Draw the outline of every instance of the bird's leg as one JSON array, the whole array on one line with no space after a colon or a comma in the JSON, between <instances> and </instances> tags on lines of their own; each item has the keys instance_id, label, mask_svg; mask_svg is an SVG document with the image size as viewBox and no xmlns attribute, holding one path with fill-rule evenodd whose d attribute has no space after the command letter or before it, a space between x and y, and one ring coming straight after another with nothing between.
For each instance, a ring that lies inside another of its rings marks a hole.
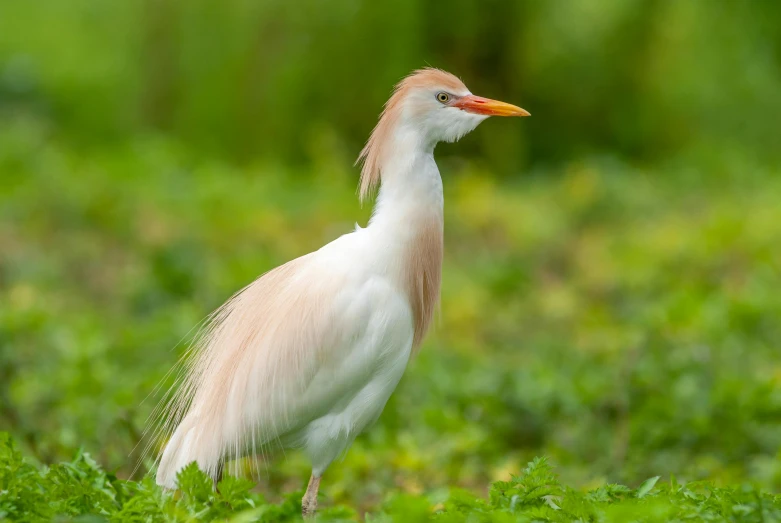
<instances>
[{"instance_id":1,"label":"bird's leg","mask_svg":"<svg viewBox=\"0 0 781 523\"><path fill-rule=\"evenodd\" d=\"M306 492L302 500L302 514L304 518L310 518L314 516L317 508L317 498L321 477L317 477L313 474L310 478Z\"/></svg>"}]
</instances>

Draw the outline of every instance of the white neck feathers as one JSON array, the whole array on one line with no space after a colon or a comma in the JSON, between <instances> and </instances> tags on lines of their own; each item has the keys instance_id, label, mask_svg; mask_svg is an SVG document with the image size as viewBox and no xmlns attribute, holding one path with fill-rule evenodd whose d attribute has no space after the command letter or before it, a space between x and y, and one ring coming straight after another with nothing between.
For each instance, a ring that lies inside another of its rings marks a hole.
<instances>
[{"instance_id":1,"label":"white neck feathers","mask_svg":"<svg viewBox=\"0 0 781 523\"><path fill-rule=\"evenodd\" d=\"M383 237L383 244L387 244L391 251L389 255L398 260L398 265L394 264L395 276L407 295L412 310L414 326L413 349L418 348L428 330L439 300L443 251L443 199L441 178L433 157L433 145L425 144L411 128L396 128L392 133L393 146L383 158L379 167L382 174L381 186L369 228Z\"/></svg>"}]
</instances>

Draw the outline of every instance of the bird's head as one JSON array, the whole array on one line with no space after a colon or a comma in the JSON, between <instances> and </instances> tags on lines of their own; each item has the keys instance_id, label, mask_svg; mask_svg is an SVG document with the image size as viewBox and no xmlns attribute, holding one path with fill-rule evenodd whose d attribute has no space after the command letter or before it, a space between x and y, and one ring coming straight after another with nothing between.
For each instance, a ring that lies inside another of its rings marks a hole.
<instances>
[{"instance_id":1,"label":"bird's head","mask_svg":"<svg viewBox=\"0 0 781 523\"><path fill-rule=\"evenodd\" d=\"M398 112L399 123L416 127L430 141L435 143L440 141L453 142L475 129L479 124L490 116L529 116L528 112L521 108L510 104L473 95L459 78L442 70L427 68L415 72L399 83L387 105L386 112L393 110Z\"/></svg>"},{"instance_id":2,"label":"bird's head","mask_svg":"<svg viewBox=\"0 0 781 523\"><path fill-rule=\"evenodd\" d=\"M363 199L380 180L382 165L388 155L392 154L398 141L406 139L419 141L423 146L432 147L440 141L454 142L473 130L489 116L530 116L529 112L519 107L506 103L473 95L461 80L449 73L435 68L425 68L414 72L397 84L381 115L378 123L359 157L364 163L361 175L360 195Z\"/></svg>"}]
</instances>

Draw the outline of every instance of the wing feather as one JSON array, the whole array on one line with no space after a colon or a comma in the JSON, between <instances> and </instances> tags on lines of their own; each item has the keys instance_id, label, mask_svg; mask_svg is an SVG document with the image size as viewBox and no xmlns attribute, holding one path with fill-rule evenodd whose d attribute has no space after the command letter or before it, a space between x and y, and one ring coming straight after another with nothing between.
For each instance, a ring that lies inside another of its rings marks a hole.
<instances>
[{"instance_id":1,"label":"wing feather","mask_svg":"<svg viewBox=\"0 0 781 523\"><path fill-rule=\"evenodd\" d=\"M346 339L360 335L361 322L351 322L342 314L335 314L335 303L345 300L351 286L347 284L347 274L337 269L325 269L335 265L312 262L317 252L296 259L265 274L236 294L214 313L193 346L180 387L162 413L162 432L170 437L158 468L158 483L173 487L177 471L190 462L197 461L203 470L214 477L218 475L223 457L244 455L247 451L268 445L305 422L299 399L324 361L333 358Z\"/></svg>"}]
</instances>

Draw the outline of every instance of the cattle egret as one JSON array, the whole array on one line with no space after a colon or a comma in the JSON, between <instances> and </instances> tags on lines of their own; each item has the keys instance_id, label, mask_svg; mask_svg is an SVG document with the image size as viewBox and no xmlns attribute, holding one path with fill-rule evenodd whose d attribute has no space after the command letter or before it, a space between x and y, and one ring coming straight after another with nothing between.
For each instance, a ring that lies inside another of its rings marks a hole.
<instances>
[{"instance_id":1,"label":"cattle egret","mask_svg":"<svg viewBox=\"0 0 781 523\"><path fill-rule=\"evenodd\" d=\"M358 193L362 202L379 186L378 197L369 223L317 250L271 270L236 294L214 313L194 345L179 388L163 411L164 429L168 439L157 470L156 483L175 489L178 471L193 461L217 481L222 473L223 462L279 448L302 447L312 464L311 478L301 504L305 517L316 511L318 489L323 472L381 412L428 329L439 298L443 247L443 186L432 152L439 141L455 142L490 116L530 116L526 110L509 104L473 95L455 75L429 67L408 75L395 88L358 160L363 162Z\"/></svg>"}]
</instances>

